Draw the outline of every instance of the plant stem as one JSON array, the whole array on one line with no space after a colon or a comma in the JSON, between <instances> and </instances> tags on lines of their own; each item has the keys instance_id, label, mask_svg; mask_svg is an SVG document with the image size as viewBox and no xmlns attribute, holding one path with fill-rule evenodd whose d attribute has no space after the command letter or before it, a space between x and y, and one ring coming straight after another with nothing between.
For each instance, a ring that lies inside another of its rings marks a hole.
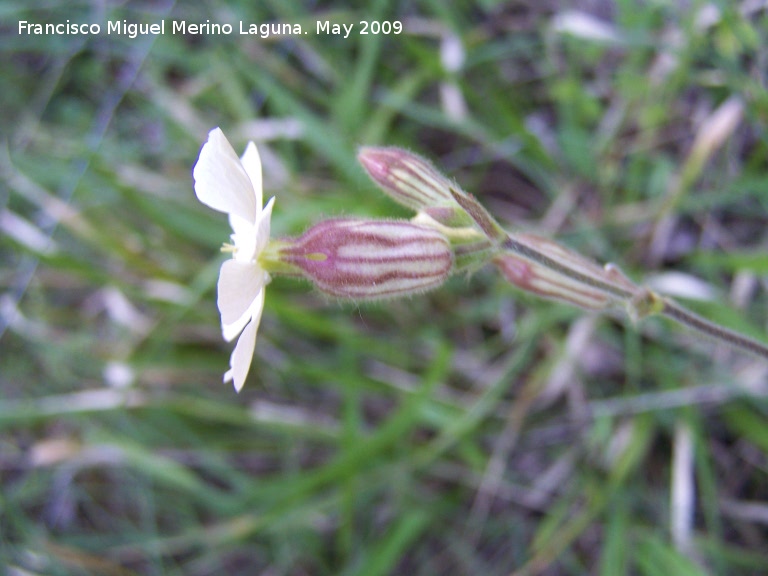
<instances>
[{"instance_id":1,"label":"plant stem","mask_svg":"<svg viewBox=\"0 0 768 576\"><path fill-rule=\"evenodd\" d=\"M663 297L663 308L660 314L676 321L692 330L717 341L725 343L740 350L754 354L764 359L768 359L768 345L712 322L692 312L670 299Z\"/></svg>"}]
</instances>

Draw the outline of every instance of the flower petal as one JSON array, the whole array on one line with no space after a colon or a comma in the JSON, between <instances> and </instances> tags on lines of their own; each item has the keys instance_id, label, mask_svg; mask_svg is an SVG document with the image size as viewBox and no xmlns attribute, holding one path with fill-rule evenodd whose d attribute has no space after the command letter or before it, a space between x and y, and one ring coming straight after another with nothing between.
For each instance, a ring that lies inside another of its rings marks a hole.
<instances>
[{"instance_id":1,"label":"flower petal","mask_svg":"<svg viewBox=\"0 0 768 576\"><path fill-rule=\"evenodd\" d=\"M230 358L230 369L224 375L223 381L226 382L233 380L234 386L237 392L241 390L244 384L251 364L256 342L256 336L259 322L255 317L245 328L240 336L233 352Z\"/></svg>"},{"instance_id":2,"label":"flower petal","mask_svg":"<svg viewBox=\"0 0 768 576\"><path fill-rule=\"evenodd\" d=\"M266 273L255 263L247 263L232 259L226 261L221 267L218 284L218 294L217 303L221 316L221 320L225 339L231 341L249 320L252 306L263 289L266 281Z\"/></svg>"},{"instance_id":3,"label":"flower petal","mask_svg":"<svg viewBox=\"0 0 768 576\"><path fill-rule=\"evenodd\" d=\"M251 179L220 128L215 128L209 134L208 140L201 149L199 157L193 171L193 177L195 181L195 191L199 200L213 209L241 217L253 223L260 210L260 188L258 193L259 199L258 209Z\"/></svg>"},{"instance_id":4,"label":"flower petal","mask_svg":"<svg viewBox=\"0 0 768 576\"><path fill-rule=\"evenodd\" d=\"M253 319L260 320L263 309L265 297L265 289L263 288L253 302L246 313L236 322L230 325L223 325L222 328L223 337L228 341L233 340L243 329L246 324ZM265 273L265 284L269 282L269 277Z\"/></svg>"},{"instance_id":5,"label":"flower petal","mask_svg":"<svg viewBox=\"0 0 768 576\"><path fill-rule=\"evenodd\" d=\"M254 256L261 253L265 248L269 240L271 228L271 215L275 199L273 196L268 202L259 216L256 223L256 234L254 250Z\"/></svg>"},{"instance_id":6,"label":"flower petal","mask_svg":"<svg viewBox=\"0 0 768 576\"><path fill-rule=\"evenodd\" d=\"M253 142L249 142L241 159L241 163L251 182L254 194L257 211L261 209L262 203L262 170L260 158L257 147Z\"/></svg>"},{"instance_id":7,"label":"flower petal","mask_svg":"<svg viewBox=\"0 0 768 576\"><path fill-rule=\"evenodd\" d=\"M256 224L234 215L230 213L229 220L234 233L230 236L236 249L233 255L235 259L244 262L249 262L254 261L257 253L257 245L258 229ZM257 215L257 221L260 219Z\"/></svg>"}]
</instances>

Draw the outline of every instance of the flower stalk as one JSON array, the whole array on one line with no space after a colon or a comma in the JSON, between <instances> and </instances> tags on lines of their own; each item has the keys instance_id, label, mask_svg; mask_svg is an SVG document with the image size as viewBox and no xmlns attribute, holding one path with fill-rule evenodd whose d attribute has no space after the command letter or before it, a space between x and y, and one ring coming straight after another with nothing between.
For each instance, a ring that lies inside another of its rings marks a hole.
<instances>
[{"instance_id":1,"label":"flower stalk","mask_svg":"<svg viewBox=\"0 0 768 576\"><path fill-rule=\"evenodd\" d=\"M692 312L670 298L657 296L662 301L662 307L658 314L675 321L702 336L718 342L724 343L734 348L768 360L768 345L706 319Z\"/></svg>"}]
</instances>

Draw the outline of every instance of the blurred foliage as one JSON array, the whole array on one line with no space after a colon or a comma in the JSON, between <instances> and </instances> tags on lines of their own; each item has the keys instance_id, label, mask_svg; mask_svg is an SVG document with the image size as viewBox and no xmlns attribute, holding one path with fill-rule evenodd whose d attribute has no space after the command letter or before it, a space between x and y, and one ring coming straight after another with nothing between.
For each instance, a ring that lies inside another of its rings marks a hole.
<instances>
[{"instance_id":1,"label":"blurred foliage","mask_svg":"<svg viewBox=\"0 0 768 576\"><path fill-rule=\"evenodd\" d=\"M633 279L682 272L681 291L695 278L707 283L714 296L696 308L719 321L764 336L767 317L765 250L768 219L768 14L760 2L458 2L377 0L373 2L25 2L9 0L0 5L0 122L3 127L0 179L0 562L15 574L154 574L751 574L768 572L768 410L765 365L700 341L660 320L634 327L517 293L489 268L422 297L371 305L332 302L303 285L278 279L270 285L250 379L240 396L221 382L231 347L221 340L215 297L220 245L229 233L225 218L196 203L190 172L209 129L220 125L239 151L252 138L262 152L266 196L277 196L272 228L277 235L296 234L323 215L408 216L369 183L354 159L357 145L401 145L431 158L509 226L550 235L601 261L616 261ZM106 35L107 20L234 23L232 35ZM690 157L697 138L713 137L707 122L725 102L736 100L742 116L701 163ZM101 35L19 35L20 20L41 23L101 23ZM262 37L237 34L239 22L300 24L306 35ZM359 21L402 21L402 35L359 35ZM317 20L357 26L349 37L316 34ZM695 495L687 514L684 508L686 479Z\"/></svg>"}]
</instances>

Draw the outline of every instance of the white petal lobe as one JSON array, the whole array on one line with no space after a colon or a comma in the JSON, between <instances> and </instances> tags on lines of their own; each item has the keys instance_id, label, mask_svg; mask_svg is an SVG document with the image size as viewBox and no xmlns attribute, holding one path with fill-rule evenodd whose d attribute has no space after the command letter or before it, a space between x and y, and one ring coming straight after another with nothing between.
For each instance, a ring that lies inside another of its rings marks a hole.
<instances>
[{"instance_id":1,"label":"white petal lobe","mask_svg":"<svg viewBox=\"0 0 768 576\"><path fill-rule=\"evenodd\" d=\"M259 294L253 302L247 312L237 321L230 325L222 325L223 338L227 341L233 341L249 321L254 321L258 324L260 320L263 309L265 297L265 291L263 288Z\"/></svg>"},{"instance_id":2,"label":"white petal lobe","mask_svg":"<svg viewBox=\"0 0 768 576\"><path fill-rule=\"evenodd\" d=\"M250 178L233 149L219 128L210 131L208 140L201 150L199 158L193 170L196 195L201 202L218 211L236 215L253 223L258 212L254 189Z\"/></svg>"},{"instance_id":3,"label":"white petal lobe","mask_svg":"<svg viewBox=\"0 0 768 576\"><path fill-rule=\"evenodd\" d=\"M251 363L255 346L258 323L255 319L246 326L241 335L231 356L230 361L231 369L226 372L224 376L224 382L233 380L234 386L237 392L241 390L245 382Z\"/></svg>"},{"instance_id":4,"label":"white petal lobe","mask_svg":"<svg viewBox=\"0 0 768 576\"><path fill-rule=\"evenodd\" d=\"M221 317L223 327L239 324L241 329L247 320L249 311L253 303L263 290L265 280L265 273L257 264L242 262L233 259L225 261L221 268L218 283L218 297L217 302Z\"/></svg>"},{"instance_id":5,"label":"white petal lobe","mask_svg":"<svg viewBox=\"0 0 768 576\"><path fill-rule=\"evenodd\" d=\"M268 202L259 216L256 226L255 251L256 254L261 253L268 243L271 231L271 216L275 198L273 196Z\"/></svg>"},{"instance_id":6,"label":"white petal lobe","mask_svg":"<svg viewBox=\"0 0 768 576\"><path fill-rule=\"evenodd\" d=\"M257 225L237 216L230 214L229 218L230 224L234 233L230 236L236 249L233 257L239 261L248 262L254 261L257 255L257 234L258 230Z\"/></svg>"},{"instance_id":7,"label":"white petal lobe","mask_svg":"<svg viewBox=\"0 0 768 576\"><path fill-rule=\"evenodd\" d=\"M241 159L242 165L250 180L253 189L256 208L260 209L262 205L262 170L260 158L257 147L253 142L249 142Z\"/></svg>"}]
</instances>

